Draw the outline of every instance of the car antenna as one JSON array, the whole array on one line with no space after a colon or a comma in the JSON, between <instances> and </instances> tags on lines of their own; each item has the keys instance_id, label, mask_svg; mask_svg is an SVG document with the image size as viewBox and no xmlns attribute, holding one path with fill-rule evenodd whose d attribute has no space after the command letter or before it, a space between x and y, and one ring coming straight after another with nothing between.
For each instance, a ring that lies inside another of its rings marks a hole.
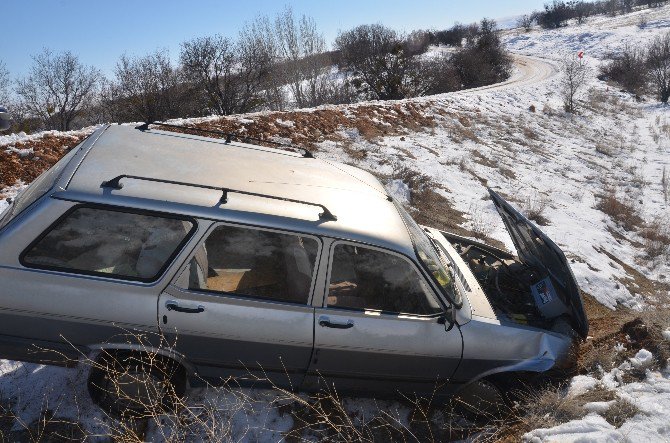
<instances>
[{"instance_id":1,"label":"car antenna","mask_svg":"<svg viewBox=\"0 0 670 443\"><path fill-rule=\"evenodd\" d=\"M178 129L189 130L191 131L225 136L225 143L229 144L236 139L244 143L251 141L266 143L274 146L288 148L302 152L302 156L305 158L314 158L314 154L306 148L285 143L278 142L247 136L240 136L239 134L211 129L206 129L189 126L176 125L172 124L149 121L135 128L141 131L145 131L149 129L149 125L153 125Z\"/></svg>"}]
</instances>

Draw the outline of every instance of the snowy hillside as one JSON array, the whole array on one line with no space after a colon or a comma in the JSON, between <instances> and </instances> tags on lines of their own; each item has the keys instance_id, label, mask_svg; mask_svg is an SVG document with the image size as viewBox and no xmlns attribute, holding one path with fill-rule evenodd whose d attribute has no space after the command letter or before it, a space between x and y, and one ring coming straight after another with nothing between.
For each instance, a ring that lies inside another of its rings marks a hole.
<instances>
[{"instance_id":1,"label":"snowy hillside","mask_svg":"<svg viewBox=\"0 0 670 443\"><path fill-rule=\"evenodd\" d=\"M418 213L427 210L412 197L428 186L451 206L451 211L434 218L463 234L496 240L512 250L513 246L485 189L491 186L528 214L532 212L541 229L565 251L579 284L592 305L603 304L601 321L592 322L592 336L608 323L616 323L615 310L646 312L666 305L670 299L670 251L653 253L645 230L652 229L669 233L670 206L663 174L670 174L670 108L658 105L651 97L643 102L596 78L597 68L606 57L621 50L626 44L640 44L670 30L670 6L614 17L593 17L585 24L557 30L504 31L504 41L516 56L517 68L510 81L482 89L394 102L373 102L278 113L265 112L238 117L179 120L184 124L198 124L312 144L318 157L349 163L372 172L390 184L389 189ZM624 361L616 367L574 377L566 396L605 388L634 405L639 411L616 426L602 418L611 403L587 402L583 416L547 429L536 429L524 437L531 441L667 441L670 437L670 361L652 366L649 353L632 342L619 343L607 351ZM0 361L0 394L13 400L12 409L23 421L14 423L15 430L38 419L44 408L56 409L56 415L79 422L89 432L105 433L107 421L85 395L85 369L63 369ZM274 401L277 394L267 391L244 391L246 400L254 405L256 413L228 407L240 399L236 395L196 392L193 402L203 398L223 406L219 412L232 424L226 439L238 441L278 441L294 423ZM564 114L559 93L559 63L563 56L583 50L592 69L587 90L580 98L580 115ZM386 409L402 423L407 423L410 409L400 404L348 399L347 409L363 415ZM636 220L627 226L602 210L602 201L612 197L634 209ZM39 147L40 138L32 135L31 139L0 137L0 149L20 163L24 142ZM6 197L16 193L22 184L1 191ZM431 217L422 214L421 222L428 224ZM632 381L628 373L642 374ZM670 332L670 317L664 327ZM437 203L431 208L445 208Z\"/></svg>"}]
</instances>

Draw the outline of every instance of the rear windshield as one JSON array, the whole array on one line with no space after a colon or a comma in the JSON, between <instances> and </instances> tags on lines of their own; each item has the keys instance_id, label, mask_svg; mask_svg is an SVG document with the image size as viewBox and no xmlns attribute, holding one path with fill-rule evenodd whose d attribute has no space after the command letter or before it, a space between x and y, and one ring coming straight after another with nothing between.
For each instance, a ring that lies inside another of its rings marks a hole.
<instances>
[{"instance_id":1,"label":"rear windshield","mask_svg":"<svg viewBox=\"0 0 670 443\"><path fill-rule=\"evenodd\" d=\"M0 230L19 214L52 189L70 160L75 156L79 148L74 148L49 169L44 172L19 194L5 211L0 216Z\"/></svg>"},{"instance_id":2,"label":"rear windshield","mask_svg":"<svg viewBox=\"0 0 670 443\"><path fill-rule=\"evenodd\" d=\"M181 248L193 231L195 225L193 221L149 213L137 213L108 208L90 207L79 207L68 214L54 225L35 243L23 254L21 261L25 266L76 273L115 277L129 280L150 281L155 280L164 270Z\"/></svg>"}]
</instances>

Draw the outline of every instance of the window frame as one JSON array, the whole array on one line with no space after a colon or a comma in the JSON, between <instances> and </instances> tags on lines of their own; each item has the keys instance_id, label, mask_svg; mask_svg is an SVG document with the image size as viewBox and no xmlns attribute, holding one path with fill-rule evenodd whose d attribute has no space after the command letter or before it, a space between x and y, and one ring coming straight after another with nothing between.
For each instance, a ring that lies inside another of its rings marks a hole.
<instances>
[{"instance_id":1,"label":"window frame","mask_svg":"<svg viewBox=\"0 0 670 443\"><path fill-rule=\"evenodd\" d=\"M213 220L214 222L204 234L195 243L193 249L187 257L181 270L174 279L173 283L180 291L217 297L227 298L237 300L278 304L283 304L291 306L308 307L312 307L319 271L323 249L323 242L322 238L316 235L297 231L285 230L263 226L218 220ZM191 263L199 246L205 243L209 237L215 230L222 226L228 226L240 229L249 229L312 239L317 242L317 249L307 302L302 303L286 300L263 298L243 294L205 289L193 289L181 283L188 280L188 274Z\"/></svg>"},{"instance_id":2,"label":"window frame","mask_svg":"<svg viewBox=\"0 0 670 443\"><path fill-rule=\"evenodd\" d=\"M198 223L196 218L190 216L174 214L151 210L94 203L81 203L73 206L60 216L33 240L29 244L19 255L19 263L26 268L50 271L67 274L100 277L121 281L148 283L154 283L160 280L166 272L174 263L177 257L191 240L198 229ZM185 236L157 273L157 274L149 278L145 278L100 272L82 270L57 266L43 265L28 263L25 259L32 249L73 213L81 209L93 209L130 214L143 215L190 222L192 226Z\"/></svg>"},{"instance_id":3,"label":"window frame","mask_svg":"<svg viewBox=\"0 0 670 443\"><path fill-rule=\"evenodd\" d=\"M334 240L331 245L329 252L327 270L325 278L324 296L323 301L322 308L367 314L397 318L410 318L429 319L441 317L447 312L448 308L435 289L432 280L427 278L422 267L418 266L412 258L399 252L374 245L347 240ZM349 245L373 250L395 256L407 262L414 270L417 274L418 278L422 279L429 289L430 293L440 306L442 311L438 313L430 314L400 313L402 312L385 311L372 309L354 308L339 306L328 306L328 297L333 266L335 248L339 245Z\"/></svg>"}]
</instances>

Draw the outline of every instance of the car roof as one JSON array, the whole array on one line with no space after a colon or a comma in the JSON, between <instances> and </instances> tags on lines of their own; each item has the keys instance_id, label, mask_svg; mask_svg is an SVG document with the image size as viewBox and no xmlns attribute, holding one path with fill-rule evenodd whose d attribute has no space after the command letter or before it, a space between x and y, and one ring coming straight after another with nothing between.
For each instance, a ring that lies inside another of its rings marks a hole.
<instances>
[{"instance_id":1,"label":"car roof","mask_svg":"<svg viewBox=\"0 0 670 443\"><path fill-rule=\"evenodd\" d=\"M317 158L309 158L293 152L236 142L152 129L143 130L123 125L109 125L93 134L89 143L82 143L83 159L70 176L61 179L60 188L65 190L53 195L57 198L147 209L295 231L368 243L397 251L406 255L415 255L408 231L397 210L381 183L370 173L348 165ZM248 195L229 193L227 204L219 205L221 191L125 178L121 181L123 188L118 190L101 187L102 182L124 174L215 187L226 188L319 204L326 207L338 220L320 219L321 208L313 206Z\"/></svg>"}]
</instances>

